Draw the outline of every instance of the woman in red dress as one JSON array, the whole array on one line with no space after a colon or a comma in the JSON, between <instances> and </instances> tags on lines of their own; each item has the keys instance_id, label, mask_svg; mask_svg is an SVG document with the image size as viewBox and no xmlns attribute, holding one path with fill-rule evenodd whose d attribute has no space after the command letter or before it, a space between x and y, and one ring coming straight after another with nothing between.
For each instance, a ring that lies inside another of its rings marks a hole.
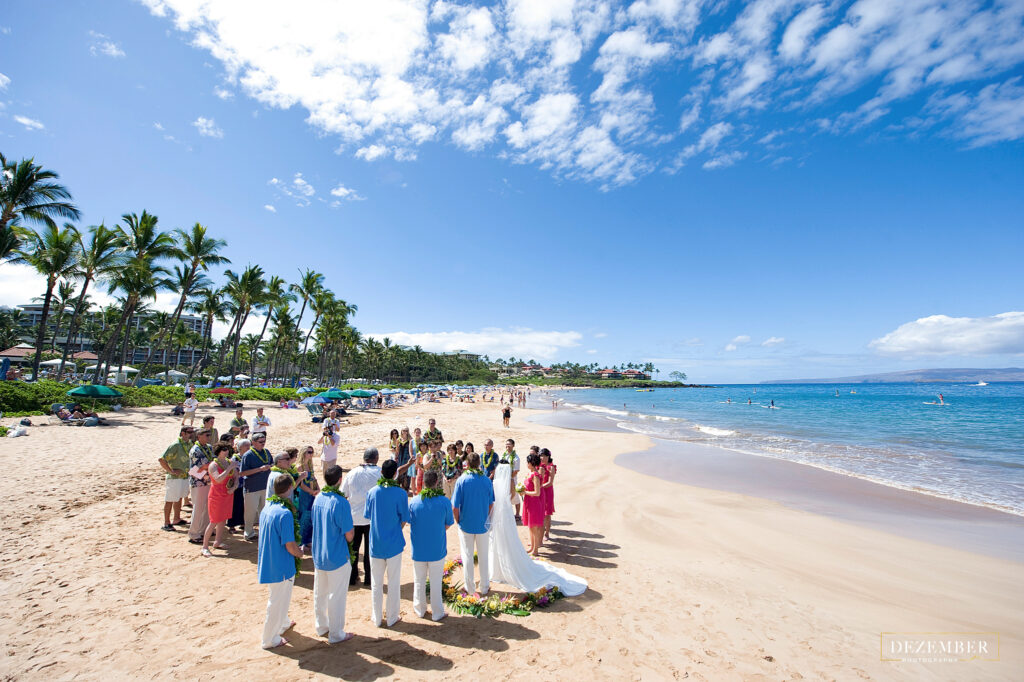
<instances>
[{"instance_id":1,"label":"woman in red dress","mask_svg":"<svg viewBox=\"0 0 1024 682\"><path fill-rule=\"evenodd\" d=\"M210 535L217 531L213 547L217 549L226 549L222 542L226 523L232 516L235 489L238 483L238 463L228 459L232 452L232 447L224 442L214 447L215 460L211 463L208 470L211 480L208 502L209 523L204 534L202 553L203 557L212 557L209 547Z\"/></svg>"},{"instance_id":2,"label":"woman in red dress","mask_svg":"<svg viewBox=\"0 0 1024 682\"><path fill-rule=\"evenodd\" d=\"M552 518L554 511L554 495L553 482L557 471L557 467L554 463L549 449L543 447L540 451L541 468L545 470L547 474L546 480L543 485L542 492L542 498L544 502L544 539L550 541L550 533Z\"/></svg>"},{"instance_id":3,"label":"woman in red dress","mask_svg":"<svg viewBox=\"0 0 1024 682\"><path fill-rule=\"evenodd\" d=\"M542 544L542 539L544 524L544 506L542 495L543 476L540 467L540 459L539 455L532 453L526 457L527 466L530 472L524 483L522 521L524 526L528 527L530 535L530 546L526 551L536 557Z\"/></svg>"}]
</instances>

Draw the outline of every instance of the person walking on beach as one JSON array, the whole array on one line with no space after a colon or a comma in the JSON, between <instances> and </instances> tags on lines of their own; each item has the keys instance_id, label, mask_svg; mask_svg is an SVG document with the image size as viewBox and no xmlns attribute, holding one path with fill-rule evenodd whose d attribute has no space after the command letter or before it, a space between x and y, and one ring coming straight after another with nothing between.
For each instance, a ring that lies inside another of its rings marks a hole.
<instances>
[{"instance_id":1,"label":"person walking on beach","mask_svg":"<svg viewBox=\"0 0 1024 682\"><path fill-rule=\"evenodd\" d=\"M410 535L414 573L413 610L422 619L426 614L426 582L430 581L430 609L433 621L440 621L446 616L442 599L443 565L447 554L446 531L454 522L452 505L437 487L438 480L437 471L428 471L424 477L425 489L409 503Z\"/></svg>"},{"instance_id":2,"label":"person walking on beach","mask_svg":"<svg viewBox=\"0 0 1024 682\"><path fill-rule=\"evenodd\" d=\"M397 463L393 460L386 460L381 467L381 477L367 495L364 514L370 519L371 594L371 621L376 627L381 627L383 615L387 616L386 626L394 626L400 619L401 556L405 546L405 539L402 531L409 518L408 495L398 485L394 478L397 471ZM386 610L382 613L385 572L387 579L387 603Z\"/></svg>"},{"instance_id":3,"label":"person walking on beach","mask_svg":"<svg viewBox=\"0 0 1024 682\"><path fill-rule=\"evenodd\" d=\"M213 449L214 458L208 470L211 481L208 497L208 511L209 521L203 537L202 557L212 557L209 546L211 535L216 534L213 549L226 549L223 543L225 525L232 513L235 489L238 485L237 464L229 459L232 449L230 445L222 443L216 445Z\"/></svg>"},{"instance_id":4,"label":"person walking on beach","mask_svg":"<svg viewBox=\"0 0 1024 682\"><path fill-rule=\"evenodd\" d=\"M350 577L350 585L354 585L358 580L358 556L361 544L363 547L363 567L364 585L371 585L371 567L369 545L371 526L371 520L365 512L365 505L368 493L376 484L381 475L381 471L377 464L379 456L377 449L372 447L365 450L363 456L363 464L350 471L343 481L341 491L350 502L354 525L354 536L352 550L356 557Z\"/></svg>"},{"instance_id":5,"label":"person walking on beach","mask_svg":"<svg viewBox=\"0 0 1024 682\"><path fill-rule=\"evenodd\" d=\"M269 477L273 462L270 452L265 448L266 442L266 433L254 434L251 440L252 447L243 454L241 464L241 475L244 479L243 488L244 518L243 527L245 540L250 541L256 539L254 528L255 523L264 508Z\"/></svg>"},{"instance_id":6,"label":"person walking on beach","mask_svg":"<svg viewBox=\"0 0 1024 682\"><path fill-rule=\"evenodd\" d=\"M190 544L201 544L206 528L209 522L208 509L209 476L207 470L213 458L213 453L209 441L212 432L205 428L198 431L196 443L191 447L190 456L189 482L193 506L191 522L188 534Z\"/></svg>"},{"instance_id":7,"label":"person walking on beach","mask_svg":"<svg viewBox=\"0 0 1024 682\"><path fill-rule=\"evenodd\" d=\"M185 394L185 399L182 404L184 411L183 418L181 424L184 425L187 419L189 427L193 425L196 413L199 403L191 392Z\"/></svg>"},{"instance_id":8,"label":"person walking on beach","mask_svg":"<svg viewBox=\"0 0 1024 682\"><path fill-rule=\"evenodd\" d=\"M181 426L178 440L169 446L158 460L159 465L165 471L165 487L164 524L161 530L168 531L173 531L175 525L188 525L181 517L182 500L189 492L188 472L189 464L189 453L194 435L194 429L190 426ZM170 518L173 510L173 520Z\"/></svg>"},{"instance_id":9,"label":"person walking on beach","mask_svg":"<svg viewBox=\"0 0 1024 682\"><path fill-rule=\"evenodd\" d=\"M480 594L486 594L489 590L489 539L487 523L494 501L493 483L480 468L480 457L475 453L468 458L468 468L459 478L452 497L453 517L459 528L460 545L465 585L468 593L477 594L474 563L474 554L478 555L480 578Z\"/></svg>"},{"instance_id":10,"label":"person walking on beach","mask_svg":"<svg viewBox=\"0 0 1024 682\"><path fill-rule=\"evenodd\" d=\"M512 413L511 400L509 404L504 406L501 411L502 413L503 424L505 428L510 428L510 418Z\"/></svg>"},{"instance_id":11,"label":"person walking on beach","mask_svg":"<svg viewBox=\"0 0 1024 682\"><path fill-rule=\"evenodd\" d=\"M269 591L265 622L262 635L262 647L266 649L276 648L289 642L281 635L296 624L287 617L298 564L301 562L302 555L295 537L295 519L287 500L292 493L293 481L288 475L274 480L274 493L260 514L257 565L258 583L268 585Z\"/></svg>"},{"instance_id":12,"label":"person walking on beach","mask_svg":"<svg viewBox=\"0 0 1024 682\"><path fill-rule=\"evenodd\" d=\"M348 544L355 536L350 504L338 488L342 475L342 468L336 465L332 465L324 471L325 486L313 502L312 511L312 554L315 568L314 585L315 626L318 636L328 636L328 642L332 644L350 640L353 635L344 631L347 594L352 567Z\"/></svg>"}]
</instances>

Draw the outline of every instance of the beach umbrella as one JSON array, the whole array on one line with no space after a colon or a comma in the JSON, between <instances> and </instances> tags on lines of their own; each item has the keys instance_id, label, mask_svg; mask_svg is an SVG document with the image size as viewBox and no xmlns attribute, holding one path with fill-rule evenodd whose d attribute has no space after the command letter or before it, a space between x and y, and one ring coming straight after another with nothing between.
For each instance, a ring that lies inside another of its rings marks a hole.
<instances>
[{"instance_id":1,"label":"beach umbrella","mask_svg":"<svg viewBox=\"0 0 1024 682\"><path fill-rule=\"evenodd\" d=\"M330 402L329 400L319 395L311 396L306 398L301 401L301 404L307 405L312 404L324 404Z\"/></svg>"},{"instance_id":2,"label":"beach umbrella","mask_svg":"<svg viewBox=\"0 0 1024 682\"><path fill-rule=\"evenodd\" d=\"M308 393L312 393L316 391L316 389L309 387L303 387L299 389L298 389L297 393L302 394Z\"/></svg>"},{"instance_id":3,"label":"beach umbrella","mask_svg":"<svg viewBox=\"0 0 1024 682\"><path fill-rule=\"evenodd\" d=\"M139 370L129 366L125 366L120 370L126 373L137 373ZM110 373L116 372L118 368L111 368L104 364L103 369ZM95 370L98 365L94 364L93 365L87 366L85 370Z\"/></svg>"},{"instance_id":4,"label":"beach umbrella","mask_svg":"<svg viewBox=\"0 0 1024 682\"><path fill-rule=\"evenodd\" d=\"M333 388L319 394L320 397L330 400L340 400L352 398L352 394Z\"/></svg>"},{"instance_id":5,"label":"beach umbrella","mask_svg":"<svg viewBox=\"0 0 1024 682\"><path fill-rule=\"evenodd\" d=\"M49 367L54 366L58 366L62 363L60 358L55 358L50 360L40 362L40 366L45 366Z\"/></svg>"},{"instance_id":6,"label":"beach umbrella","mask_svg":"<svg viewBox=\"0 0 1024 682\"><path fill-rule=\"evenodd\" d=\"M82 385L68 391L66 395L73 397L108 398L117 397L122 397L122 393L111 387L103 385Z\"/></svg>"},{"instance_id":7,"label":"beach umbrella","mask_svg":"<svg viewBox=\"0 0 1024 682\"><path fill-rule=\"evenodd\" d=\"M372 397L376 395L376 392L362 389L358 389L351 392L351 397Z\"/></svg>"},{"instance_id":8,"label":"beach umbrella","mask_svg":"<svg viewBox=\"0 0 1024 682\"><path fill-rule=\"evenodd\" d=\"M215 394L237 394L236 390L226 387L222 387L211 390L210 393Z\"/></svg>"}]
</instances>

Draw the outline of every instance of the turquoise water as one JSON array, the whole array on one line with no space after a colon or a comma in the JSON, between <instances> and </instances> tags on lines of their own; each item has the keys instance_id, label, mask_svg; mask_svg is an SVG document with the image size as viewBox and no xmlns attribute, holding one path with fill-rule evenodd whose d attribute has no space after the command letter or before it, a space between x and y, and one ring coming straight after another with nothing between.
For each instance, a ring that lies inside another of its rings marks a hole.
<instances>
[{"instance_id":1,"label":"turquoise water","mask_svg":"<svg viewBox=\"0 0 1024 682\"><path fill-rule=\"evenodd\" d=\"M893 486L1024 515L1024 383L993 383L987 386L945 383L925 384L857 384L729 385L713 388L657 389L651 393L624 389L568 390L558 394L564 405L598 414L624 429L666 439L701 443L797 462ZM947 405L929 405L942 393ZM768 409L773 399L777 409Z\"/></svg>"}]
</instances>

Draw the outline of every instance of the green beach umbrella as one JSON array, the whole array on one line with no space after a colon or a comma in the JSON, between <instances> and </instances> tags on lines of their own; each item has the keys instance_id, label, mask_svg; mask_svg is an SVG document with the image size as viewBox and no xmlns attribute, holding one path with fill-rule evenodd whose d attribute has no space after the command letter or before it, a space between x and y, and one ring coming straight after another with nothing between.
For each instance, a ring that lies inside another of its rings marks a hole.
<instances>
[{"instance_id":1,"label":"green beach umbrella","mask_svg":"<svg viewBox=\"0 0 1024 682\"><path fill-rule=\"evenodd\" d=\"M376 392L371 391L362 389L351 391L351 397L372 397L376 395Z\"/></svg>"},{"instance_id":2,"label":"green beach umbrella","mask_svg":"<svg viewBox=\"0 0 1024 682\"><path fill-rule=\"evenodd\" d=\"M83 385L67 391L67 396L76 397L103 398L123 397L122 393L111 387L103 385Z\"/></svg>"},{"instance_id":3,"label":"green beach umbrella","mask_svg":"<svg viewBox=\"0 0 1024 682\"><path fill-rule=\"evenodd\" d=\"M331 400L337 400L348 399L352 397L349 393L336 389L330 389L319 394L319 397L325 398Z\"/></svg>"}]
</instances>

